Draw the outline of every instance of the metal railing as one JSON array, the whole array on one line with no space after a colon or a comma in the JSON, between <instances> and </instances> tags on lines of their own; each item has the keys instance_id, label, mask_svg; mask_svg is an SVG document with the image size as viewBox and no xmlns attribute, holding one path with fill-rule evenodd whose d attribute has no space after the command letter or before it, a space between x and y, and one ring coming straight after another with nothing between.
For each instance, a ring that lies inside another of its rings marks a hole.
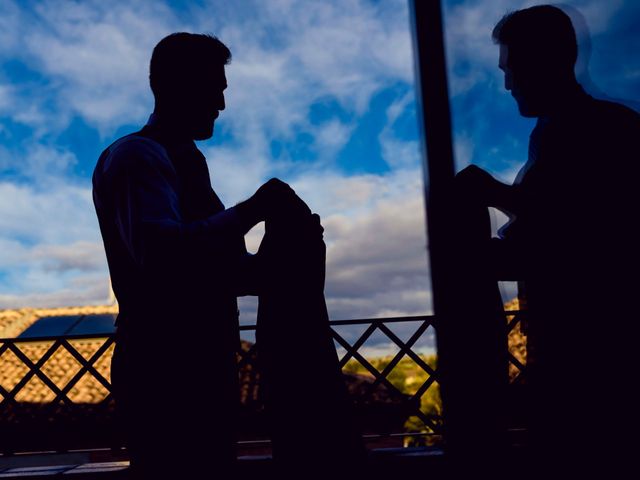
<instances>
[{"instance_id":1,"label":"metal railing","mask_svg":"<svg viewBox=\"0 0 640 480\"><path fill-rule=\"evenodd\" d=\"M359 396L353 400L360 406L372 403L377 391L383 389L388 399L392 399L407 418L417 419L422 426L400 432L382 432L387 435L440 435L442 431L442 419L437 408L435 413L424 408L423 400L428 392L439 387L439 377L435 358L429 358L413 349L416 344L431 326L437 334L437 319L433 316L422 316L330 321L332 332L338 351L342 353L340 365L346 373L357 371L359 380L365 379L364 387L359 389ZM21 364L13 379L0 375L0 424L20 424L20 414L25 412L34 419L33 410L23 408L25 404L38 404L36 408L48 418L65 409L67 416L76 406L87 404L86 397L78 393L78 384L88 377L101 392L91 400L95 407L90 410L94 416L114 409L108 367L115 339L113 334L105 335L81 335L61 337L19 338L0 339L0 372L4 363ZM374 334L385 336L397 351L386 356L383 362L361 353ZM401 364L405 366L410 363L413 370L427 377L408 390L390 378ZM520 343L517 351L511 351L509 357L511 382L519 381L526 368L526 360ZM259 349L258 344L245 343L245 348L238 351L238 366L240 371L253 368ZM518 329L523 317L523 312L509 310L506 314L509 336ZM64 365L51 369L50 361L62 354L76 362L73 373L64 371ZM46 395L41 394L39 403L21 393L33 382L38 382L40 390L46 390ZM399 324L416 327L405 342L392 328ZM346 335L338 330L355 326L367 326L360 335ZM256 325L242 325L240 331L255 331ZM4 441L0 449L6 452L13 449ZM31 421L30 428L40 428ZM35 355L28 350L39 349ZM378 409L376 415L385 410Z\"/></svg>"},{"instance_id":2,"label":"metal railing","mask_svg":"<svg viewBox=\"0 0 640 480\"><path fill-rule=\"evenodd\" d=\"M18 338L0 339L0 361L6 352L11 352L29 369L11 389L7 389L0 383L0 394L2 398L0 407L7 403L13 405L17 403L16 397L34 377L40 379L56 396L50 403L55 404L62 402L69 404L75 403L68 395L73 388L82 379L85 374L89 374L96 380L109 392L105 400L111 400L111 383L95 367L96 362L102 358L115 341L114 335L99 336L93 335L72 335L74 336L56 337ZM79 371L61 388L45 372L43 368L47 363L60 349L66 350L80 366ZM71 342L79 340L90 340L99 339L104 341L101 346L91 355L89 359L85 358ZM52 343L35 363L18 345L32 345L33 344Z\"/></svg>"}]
</instances>

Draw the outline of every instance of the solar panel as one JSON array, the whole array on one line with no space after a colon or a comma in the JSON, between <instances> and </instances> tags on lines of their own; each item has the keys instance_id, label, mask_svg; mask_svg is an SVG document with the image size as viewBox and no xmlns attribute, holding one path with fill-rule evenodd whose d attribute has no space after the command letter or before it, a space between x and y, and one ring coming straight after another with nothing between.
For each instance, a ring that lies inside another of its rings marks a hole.
<instances>
[{"instance_id":1,"label":"solar panel","mask_svg":"<svg viewBox=\"0 0 640 480\"><path fill-rule=\"evenodd\" d=\"M115 320L115 315L109 314L95 314L91 315L85 315L80 322L77 323L67 334L74 335L97 334L109 334L115 332L115 328L114 324Z\"/></svg>"},{"instance_id":2,"label":"solar panel","mask_svg":"<svg viewBox=\"0 0 640 480\"><path fill-rule=\"evenodd\" d=\"M71 335L110 334L115 332L115 315L111 314L94 314L92 315L72 315L44 317L38 320L21 334L20 333L19 338L49 337L54 336Z\"/></svg>"},{"instance_id":3,"label":"solar panel","mask_svg":"<svg viewBox=\"0 0 640 480\"><path fill-rule=\"evenodd\" d=\"M64 316L56 316L44 317L38 320L19 335L19 338L31 338L38 337L59 336L64 335L68 331L83 317L79 315L66 315Z\"/></svg>"}]
</instances>

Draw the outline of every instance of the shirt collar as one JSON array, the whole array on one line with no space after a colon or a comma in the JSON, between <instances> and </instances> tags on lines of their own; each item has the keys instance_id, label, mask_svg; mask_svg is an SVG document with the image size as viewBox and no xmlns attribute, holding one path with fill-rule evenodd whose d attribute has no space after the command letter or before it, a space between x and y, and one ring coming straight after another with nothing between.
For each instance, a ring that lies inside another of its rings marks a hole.
<instances>
[{"instance_id":1,"label":"shirt collar","mask_svg":"<svg viewBox=\"0 0 640 480\"><path fill-rule=\"evenodd\" d=\"M176 135L175 131L166 127L159 114L154 112L155 113L151 113L146 124L146 127L154 131L163 139L165 143L172 145L173 147L186 148L192 149L196 147L195 142L191 139Z\"/></svg>"},{"instance_id":2,"label":"shirt collar","mask_svg":"<svg viewBox=\"0 0 640 480\"><path fill-rule=\"evenodd\" d=\"M559 96L554 106L554 109L546 115L540 118L543 125L554 118L576 115L580 110L582 106L592 98L583 88L580 84L576 83L573 86L567 89Z\"/></svg>"}]
</instances>

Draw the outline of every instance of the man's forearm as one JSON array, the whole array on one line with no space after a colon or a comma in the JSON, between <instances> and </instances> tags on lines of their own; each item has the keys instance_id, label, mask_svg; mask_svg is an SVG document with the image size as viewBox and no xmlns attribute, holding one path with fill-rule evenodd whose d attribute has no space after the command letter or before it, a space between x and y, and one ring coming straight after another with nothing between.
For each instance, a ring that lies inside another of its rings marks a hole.
<instances>
[{"instance_id":1,"label":"man's forearm","mask_svg":"<svg viewBox=\"0 0 640 480\"><path fill-rule=\"evenodd\" d=\"M191 238L208 236L209 237L224 239L237 236L243 234L243 222L234 207L221 212L201 220L189 221L184 221L167 215L164 218L142 217L142 224L146 232L154 232L158 238L174 238L187 241Z\"/></svg>"},{"instance_id":2,"label":"man's forearm","mask_svg":"<svg viewBox=\"0 0 640 480\"><path fill-rule=\"evenodd\" d=\"M496 180L490 195L490 205L501 210L509 213L516 214L518 210L518 203L517 199L518 195L517 188L512 185L505 184Z\"/></svg>"},{"instance_id":3,"label":"man's forearm","mask_svg":"<svg viewBox=\"0 0 640 480\"><path fill-rule=\"evenodd\" d=\"M249 199L239 203L233 208L236 212L239 224L243 234L245 234L262 220L261 216L252 199Z\"/></svg>"}]
</instances>

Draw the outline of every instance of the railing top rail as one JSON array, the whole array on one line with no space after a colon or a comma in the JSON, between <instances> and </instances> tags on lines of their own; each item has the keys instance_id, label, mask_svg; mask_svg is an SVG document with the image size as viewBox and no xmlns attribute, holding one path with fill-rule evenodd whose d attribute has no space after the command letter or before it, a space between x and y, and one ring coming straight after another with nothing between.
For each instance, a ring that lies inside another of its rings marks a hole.
<instances>
[{"instance_id":1,"label":"railing top rail","mask_svg":"<svg viewBox=\"0 0 640 480\"><path fill-rule=\"evenodd\" d=\"M106 333L79 334L73 335L55 335L51 336L29 337L0 338L0 343L21 343L44 342L48 342L60 340L75 340L98 339L111 338L115 333Z\"/></svg>"},{"instance_id":2,"label":"railing top rail","mask_svg":"<svg viewBox=\"0 0 640 480\"><path fill-rule=\"evenodd\" d=\"M432 314L425 314L425 315L390 317L337 320L329 320L330 326L343 326L369 324L383 324L409 322L428 321L435 322L436 316ZM20 343L43 342L49 342L61 339L70 340L100 339L112 337L114 333L94 333L92 334L53 336L29 337L0 338L0 343ZM239 325L239 331L247 331L256 330L257 324ZM509 316L524 313L520 310L507 310L504 315Z\"/></svg>"}]
</instances>

